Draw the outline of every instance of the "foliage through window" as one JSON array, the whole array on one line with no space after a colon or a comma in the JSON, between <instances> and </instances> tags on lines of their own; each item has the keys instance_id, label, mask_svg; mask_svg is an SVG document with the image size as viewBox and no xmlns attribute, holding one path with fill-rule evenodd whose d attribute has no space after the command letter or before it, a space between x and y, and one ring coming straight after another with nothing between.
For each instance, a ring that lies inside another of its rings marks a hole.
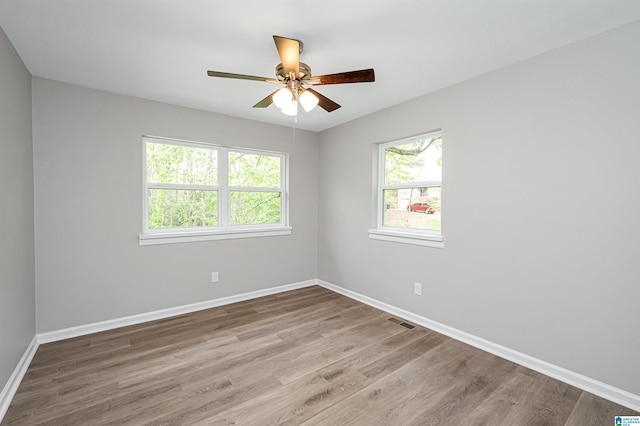
<instances>
[{"instance_id":1,"label":"foliage through window","mask_svg":"<svg viewBox=\"0 0 640 426\"><path fill-rule=\"evenodd\" d=\"M378 229L398 230L405 232L415 232L427 235L440 235L441 231L442 197L442 134L438 131L380 145L379 159L380 157L378 192L377 196L379 201Z\"/></svg>"},{"instance_id":2,"label":"foliage through window","mask_svg":"<svg viewBox=\"0 0 640 426\"><path fill-rule=\"evenodd\" d=\"M156 138L144 137L145 171L144 189L145 193L144 214L145 232L220 231L242 228L286 226L286 154Z\"/></svg>"}]
</instances>

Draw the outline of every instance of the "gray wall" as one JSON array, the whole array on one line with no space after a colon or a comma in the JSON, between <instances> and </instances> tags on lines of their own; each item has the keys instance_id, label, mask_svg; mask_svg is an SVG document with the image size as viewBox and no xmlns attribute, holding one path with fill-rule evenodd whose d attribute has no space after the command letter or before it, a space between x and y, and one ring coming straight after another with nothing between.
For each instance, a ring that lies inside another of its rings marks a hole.
<instances>
[{"instance_id":1,"label":"gray wall","mask_svg":"<svg viewBox=\"0 0 640 426\"><path fill-rule=\"evenodd\" d=\"M637 313L640 296L640 84L640 23L636 23L502 69L321 133L319 153L319 278L640 395L640 318ZM368 239L367 230L371 225L373 144L443 128L443 229L445 250ZM413 296L413 282L423 283L423 296Z\"/></svg>"},{"instance_id":2,"label":"gray wall","mask_svg":"<svg viewBox=\"0 0 640 426\"><path fill-rule=\"evenodd\" d=\"M31 76L4 33L0 28L0 390L3 388L35 333L35 300L34 251L33 158L31 124Z\"/></svg>"},{"instance_id":3,"label":"gray wall","mask_svg":"<svg viewBox=\"0 0 640 426\"><path fill-rule=\"evenodd\" d=\"M44 332L227 296L311 279L317 277L317 134L296 130L294 140L292 128L269 125L97 91L38 78L33 78L33 129L36 203L35 209L37 265L37 332ZM269 237L139 247L138 240L142 225L142 134L288 152L290 156L290 221L294 232L289 236ZM220 283L210 283L211 271L220 272Z\"/></svg>"}]
</instances>

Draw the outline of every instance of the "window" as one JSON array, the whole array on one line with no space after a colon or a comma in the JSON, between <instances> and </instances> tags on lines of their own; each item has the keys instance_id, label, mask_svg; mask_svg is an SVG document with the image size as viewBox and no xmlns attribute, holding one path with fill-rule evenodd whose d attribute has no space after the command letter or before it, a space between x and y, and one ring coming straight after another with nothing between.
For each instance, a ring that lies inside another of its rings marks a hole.
<instances>
[{"instance_id":1,"label":"window","mask_svg":"<svg viewBox=\"0 0 640 426\"><path fill-rule=\"evenodd\" d=\"M151 137L143 137L144 199L144 229L140 239L140 245L217 239L238 238L290 234L287 217L287 155L282 153L262 151Z\"/></svg>"},{"instance_id":2,"label":"window","mask_svg":"<svg viewBox=\"0 0 640 426\"><path fill-rule=\"evenodd\" d=\"M441 228L442 206L442 133L437 131L379 145L378 158L378 179L376 191L376 228L369 231L371 238L438 247L443 247Z\"/></svg>"}]
</instances>

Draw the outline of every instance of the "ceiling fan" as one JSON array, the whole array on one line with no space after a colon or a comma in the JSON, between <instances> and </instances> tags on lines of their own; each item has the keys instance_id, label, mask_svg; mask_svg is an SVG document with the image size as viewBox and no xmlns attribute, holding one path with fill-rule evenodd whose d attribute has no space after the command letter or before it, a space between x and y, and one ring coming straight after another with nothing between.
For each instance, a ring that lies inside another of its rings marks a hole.
<instances>
[{"instance_id":1,"label":"ceiling fan","mask_svg":"<svg viewBox=\"0 0 640 426\"><path fill-rule=\"evenodd\" d=\"M299 40L273 35L278 53L282 62L275 67L276 78L269 78L249 75L212 71L207 72L208 76L259 81L282 84L285 86L270 94L252 107L257 108L265 108L274 103L285 115L296 116L298 111L298 103L300 103L305 111L309 112L318 105L326 111L331 112L341 107L340 105L311 88L304 86L318 86L322 85L367 82L375 82L374 69L366 69L319 76L312 76L311 67L299 61L299 57L303 50L303 43Z\"/></svg>"}]
</instances>

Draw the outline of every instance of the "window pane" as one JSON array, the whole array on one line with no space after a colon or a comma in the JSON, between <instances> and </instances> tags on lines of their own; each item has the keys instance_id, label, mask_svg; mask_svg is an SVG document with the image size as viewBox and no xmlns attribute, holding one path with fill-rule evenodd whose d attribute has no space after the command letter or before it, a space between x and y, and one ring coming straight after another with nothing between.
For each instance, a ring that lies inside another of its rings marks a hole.
<instances>
[{"instance_id":1,"label":"window pane","mask_svg":"<svg viewBox=\"0 0 640 426\"><path fill-rule=\"evenodd\" d=\"M154 183L186 184L197 185L217 185L218 181L217 164L217 151L212 149L146 142L147 158L147 182Z\"/></svg>"},{"instance_id":2,"label":"window pane","mask_svg":"<svg viewBox=\"0 0 640 426\"><path fill-rule=\"evenodd\" d=\"M383 226L393 227L410 228L441 231L441 213L440 209L441 203L441 187L431 187L429 188L408 188L388 190L384 190L383 219Z\"/></svg>"},{"instance_id":3,"label":"window pane","mask_svg":"<svg viewBox=\"0 0 640 426\"><path fill-rule=\"evenodd\" d=\"M148 207L149 215L149 229L191 227L201 227L214 226L218 225L218 191L159 189L149 189L149 203Z\"/></svg>"},{"instance_id":4,"label":"window pane","mask_svg":"<svg viewBox=\"0 0 640 426\"><path fill-rule=\"evenodd\" d=\"M385 148L385 184L395 184L411 182L417 182L442 181L442 137L438 136L420 140L405 144L393 146Z\"/></svg>"},{"instance_id":5,"label":"window pane","mask_svg":"<svg viewBox=\"0 0 640 426\"><path fill-rule=\"evenodd\" d=\"M281 196L279 192L260 192L232 191L230 198L230 219L232 225L251 224L269 224L281 222Z\"/></svg>"},{"instance_id":6,"label":"window pane","mask_svg":"<svg viewBox=\"0 0 640 426\"><path fill-rule=\"evenodd\" d=\"M229 151L229 185L237 187L255 187L280 188L280 157L275 156L261 155Z\"/></svg>"}]
</instances>

